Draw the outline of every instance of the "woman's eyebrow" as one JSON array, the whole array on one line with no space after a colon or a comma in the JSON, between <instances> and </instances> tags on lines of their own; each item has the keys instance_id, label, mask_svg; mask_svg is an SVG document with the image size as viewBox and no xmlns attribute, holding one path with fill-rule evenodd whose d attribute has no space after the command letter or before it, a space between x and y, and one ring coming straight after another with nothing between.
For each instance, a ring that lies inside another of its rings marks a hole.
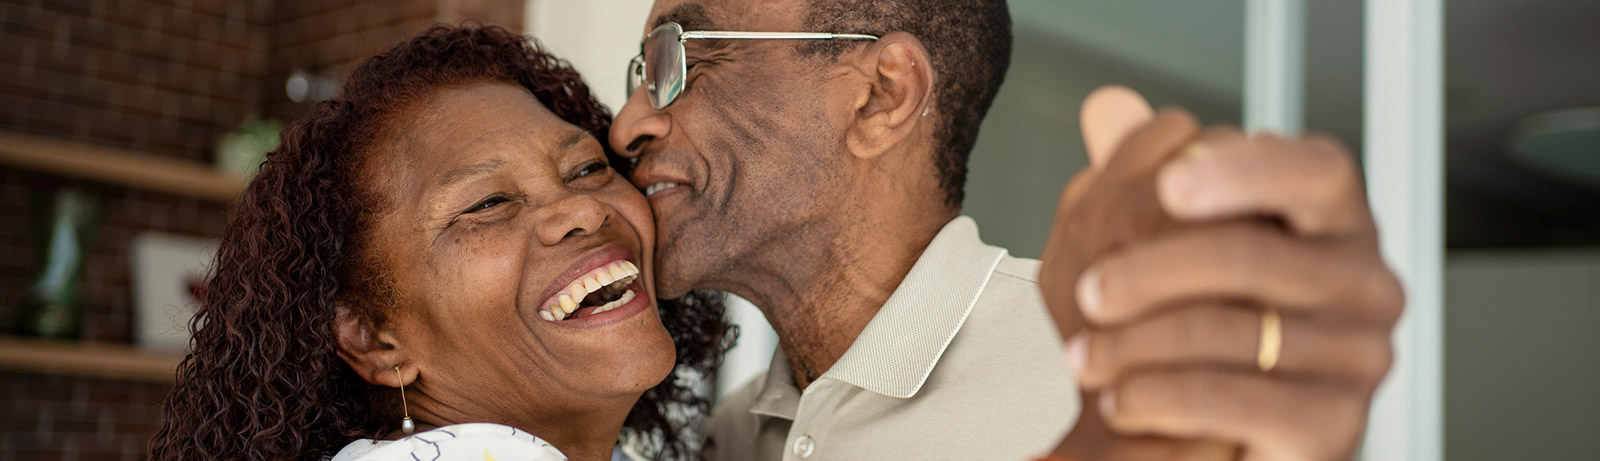
<instances>
[{"instance_id":1,"label":"woman's eyebrow","mask_svg":"<svg viewBox=\"0 0 1600 461\"><path fill-rule=\"evenodd\" d=\"M507 162L503 159L496 158L475 164L452 169L440 175L437 184L440 186L447 186L456 183L473 176L477 176L487 174L505 166Z\"/></svg>"},{"instance_id":2,"label":"woman's eyebrow","mask_svg":"<svg viewBox=\"0 0 1600 461\"><path fill-rule=\"evenodd\" d=\"M590 137L590 133L586 131L578 130L564 138L557 146L556 151L563 151L571 148L582 142L586 138Z\"/></svg>"}]
</instances>

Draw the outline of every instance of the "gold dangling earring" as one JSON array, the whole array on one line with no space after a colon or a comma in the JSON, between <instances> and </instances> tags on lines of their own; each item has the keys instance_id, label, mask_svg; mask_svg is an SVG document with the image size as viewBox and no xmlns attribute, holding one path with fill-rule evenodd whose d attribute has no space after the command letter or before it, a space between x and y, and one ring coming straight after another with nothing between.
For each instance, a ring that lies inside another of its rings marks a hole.
<instances>
[{"instance_id":1,"label":"gold dangling earring","mask_svg":"<svg viewBox=\"0 0 1600 461\"><path fill-rule=\"evenodd\" d=\"M403 378L400 372L401 366L397 364L395 368L400 385L400 392L402 400L402 405L404 417L402 421L401 428L404 433L409 434L413 433L415 430L415 424L409 416L407 405L404 393L404 389Z\"/></svg>"}]
</instances>

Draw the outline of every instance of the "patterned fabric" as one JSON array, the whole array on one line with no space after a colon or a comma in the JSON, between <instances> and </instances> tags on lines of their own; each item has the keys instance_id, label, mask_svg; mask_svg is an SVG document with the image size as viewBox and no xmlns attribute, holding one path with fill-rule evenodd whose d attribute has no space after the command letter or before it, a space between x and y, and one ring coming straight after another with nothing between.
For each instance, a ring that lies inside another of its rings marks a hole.
<instances>
[{"instance_id":1,"label":"patterned fabric","mask_svg":"<svg viewBox=\"0 0 1600 461\"><path fill-rule=\"evenodd\" d=\"M541 438L509 426L487 423L473 423L447 426L419 433L394 441L363 439L351 443L333 457L331 461L429 461L433 460L512 461L563 461L567 459L559 450Z\"/></svg>"}]
</instances>

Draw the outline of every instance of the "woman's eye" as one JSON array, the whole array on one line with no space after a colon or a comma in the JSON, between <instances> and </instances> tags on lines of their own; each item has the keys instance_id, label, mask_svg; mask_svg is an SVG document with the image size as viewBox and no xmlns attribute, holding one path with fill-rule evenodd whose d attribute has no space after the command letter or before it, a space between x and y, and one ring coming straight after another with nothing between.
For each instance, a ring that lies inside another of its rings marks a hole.
<instances>
[{"instance_id":1,"label":"woman's eye","mask_svg":"<svg viewBox=\"0 0 1600 461\"><path fill-rule=\"evenodd\" d=\"M585 165L576 172L575 178L579 178L603 172L609 167L605 162L594 162Z\"/></svg>"},{"instance_id":2,"label":"woman's eye","mask_svg":"<svg viewBox=\"0 0 1600 461\"><path fill-rule=\"evenodd\" d=\"M500 197L492 197L475 204L464 212L467 214L483 211L508 201L507 199Z\"/></svg>"}]
</instances>

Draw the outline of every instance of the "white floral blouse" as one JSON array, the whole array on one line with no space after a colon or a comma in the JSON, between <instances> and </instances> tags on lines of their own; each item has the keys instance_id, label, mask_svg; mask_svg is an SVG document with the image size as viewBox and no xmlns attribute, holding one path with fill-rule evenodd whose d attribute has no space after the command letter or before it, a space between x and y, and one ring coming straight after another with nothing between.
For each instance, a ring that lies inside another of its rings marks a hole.
<instances>
[{"instance_id":1,"label":"white floral blouse","mask_svg":"<svg viewBox=\"0 0 1600 461\"><path fill-rule=\"evenodd\" d=\"M363 439L351 443L334 456L331 461L403 461L423 460L456 461L460 460L485 461L566 461L566 456L545 440L516 428L493 423L471 423L446 426L414 434L395 441ZM626 460L632 459L619 449L614 451L613 460Z\"/></svg>"}]
</instances>

